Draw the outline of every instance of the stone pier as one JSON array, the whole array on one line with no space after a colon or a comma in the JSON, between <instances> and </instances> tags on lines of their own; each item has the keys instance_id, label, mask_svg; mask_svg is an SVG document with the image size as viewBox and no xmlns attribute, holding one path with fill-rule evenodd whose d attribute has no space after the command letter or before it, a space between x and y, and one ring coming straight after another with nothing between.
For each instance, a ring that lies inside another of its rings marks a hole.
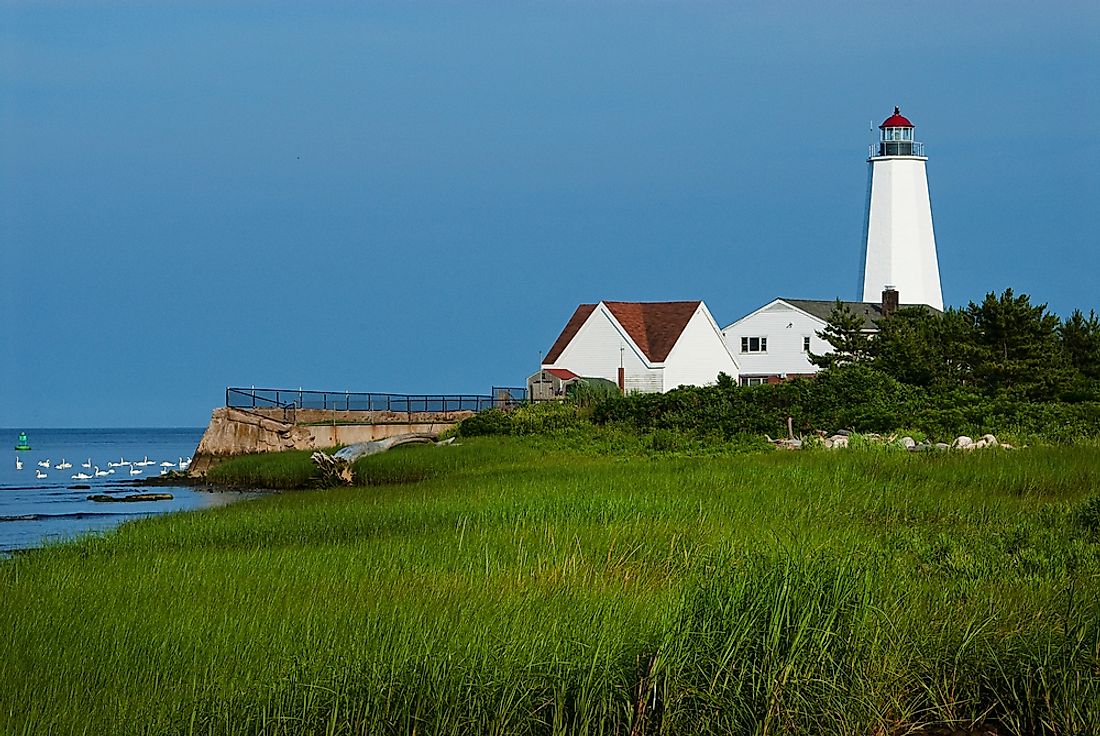
<instances>
[{"instance_id":1,"label":"stone pier","mask_svg":"<svg viewBox=\"0 0 1100 736\"><path fill-rule=\"evenodd\" d=\"M242 455L290 450L313 450L377 440L408 433L439 433L454 426L463 419L473 415L473 411L436 412L345 411L310 409L297 409L293 423L286 421L282 409L242 409L220 407L214 410L209 424L195 451L189 471L192 477L201 477L214 465L225 459Z\"/></svg>"}]
</instances>

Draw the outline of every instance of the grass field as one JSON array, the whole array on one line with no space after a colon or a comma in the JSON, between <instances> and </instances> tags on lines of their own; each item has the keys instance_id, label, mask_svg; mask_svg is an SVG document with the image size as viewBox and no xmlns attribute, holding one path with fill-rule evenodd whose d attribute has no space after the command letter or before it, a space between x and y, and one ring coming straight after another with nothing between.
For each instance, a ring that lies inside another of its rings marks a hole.
<instances>
[{"instance_id":1,"label":"grass field","mask_svg":"<svg viewBox=\"0 0 1100 736\"><path fill-rule=\"evenodd\" d=\"M949 455L882 451L716 454L710 456L593 452L564 441L484 438L449 447L408 447L359 461L360 488L289 492L220 509L143 520L110 534L37 550L0 563L0 734L861 734L945 733L1088 734L1100 732L1100 455L1095 445ZM289 456L247 463L276 463L288 474L309 459Z\"/></svg>"}]
</instances>

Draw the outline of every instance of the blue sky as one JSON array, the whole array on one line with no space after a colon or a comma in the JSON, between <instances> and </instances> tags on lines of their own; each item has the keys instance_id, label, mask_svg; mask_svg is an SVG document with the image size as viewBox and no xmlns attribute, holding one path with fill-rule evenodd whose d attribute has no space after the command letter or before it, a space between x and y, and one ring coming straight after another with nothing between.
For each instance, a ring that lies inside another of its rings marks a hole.
<instances>
[{"instance_id":1,"label":"blue sky","mask_svg":"<svg viewBox=\"0 0 1100 736\"><path fill-rule=\"evenodd\" d=\"M228 385L413 392L487 392L491 385L522 385L577 304L585 301L703 299L723 326L778 295L805 298L855 297L870 131L899 104L925 143L945 302L956 306L1010 286L1061 313L1100 308L1100 46L1100 6L1095 3L722 3L716 2L0 3L0 303L6 320L0 340L0 426L174 426L203 424Z\"/></svg>"}]
</instances>

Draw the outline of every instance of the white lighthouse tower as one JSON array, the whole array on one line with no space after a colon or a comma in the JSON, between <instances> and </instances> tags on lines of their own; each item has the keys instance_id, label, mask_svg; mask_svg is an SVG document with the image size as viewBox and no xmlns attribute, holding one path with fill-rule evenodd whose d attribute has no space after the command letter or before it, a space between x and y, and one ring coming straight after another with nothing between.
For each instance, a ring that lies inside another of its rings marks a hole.
<instances>
[{"instance_id":1,"label":"white lighthouse tower","mask_svg":"<svg viewBox=\"0 0 1100 736\"><path fill-rule=\"evenodd\" d=\"M864 255L861 276L862 302L878 302L887 286L896 289L901 302L909 304L926 304L942 311L943 304L927 180L923 143L914 141L914 125L895 106L894 113L882 123L880 141L870 149L867 209L864 236Z\"/></svg>"}]
</instances>

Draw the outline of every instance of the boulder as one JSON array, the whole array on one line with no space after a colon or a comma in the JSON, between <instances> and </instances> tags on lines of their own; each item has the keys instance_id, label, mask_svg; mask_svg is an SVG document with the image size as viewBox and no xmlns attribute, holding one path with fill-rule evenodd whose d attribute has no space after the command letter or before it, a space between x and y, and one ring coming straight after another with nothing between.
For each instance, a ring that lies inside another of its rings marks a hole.
<instances>
[{"instance_id":1,"label":"boulder","mask_svg":"<svg viewBox=\"0 0 1100 736\"><path fill-rule=\"evenodd\" d=\"M951 448L956 449L972 449L974 442L972 438L968 436L959 436L951 443Z\"/></svg>"},{"instance_id":2,"label":"boulder","mask_svg":"<svg viewBox=\"0 0 1100 736\"><path fill-rule=\"evenodd\" d=\"M917 444L913 438L908 436L904 436L898 440L898 443L907 449L913 449Z\"/></svg>"},{"instance_id":3,"label":"boulder","mask_svg":"<svg viewBox=\"0 0 1100 736\"><path fill-rule=\"evenodd\" d=\"M987 447L996 447L1000 445L996 437L992 434L986 434L980 439L985 442Z\"/></svg>"},{"instance_id":4,"label":"boulder","mask_svg":"<svg viewBox=\"0 0 1100 736\"><path fill-rule=\"evenodd\" d=\"M935 449L940 450L948 450L950 446L947 443L939 442L934 445Z\"/></svg>"},{"instance_id":5,"label":"boulder","mask_svg":"<svg viewBox=\"0 0 1100 736\"><path fill-rule=\"evenodd\" d=\"M842 435L838 433L832 437L826 440L826 446L832 449L841 449L849 447L849 437L846 435Z\"/></svg>"}]
</instances>

